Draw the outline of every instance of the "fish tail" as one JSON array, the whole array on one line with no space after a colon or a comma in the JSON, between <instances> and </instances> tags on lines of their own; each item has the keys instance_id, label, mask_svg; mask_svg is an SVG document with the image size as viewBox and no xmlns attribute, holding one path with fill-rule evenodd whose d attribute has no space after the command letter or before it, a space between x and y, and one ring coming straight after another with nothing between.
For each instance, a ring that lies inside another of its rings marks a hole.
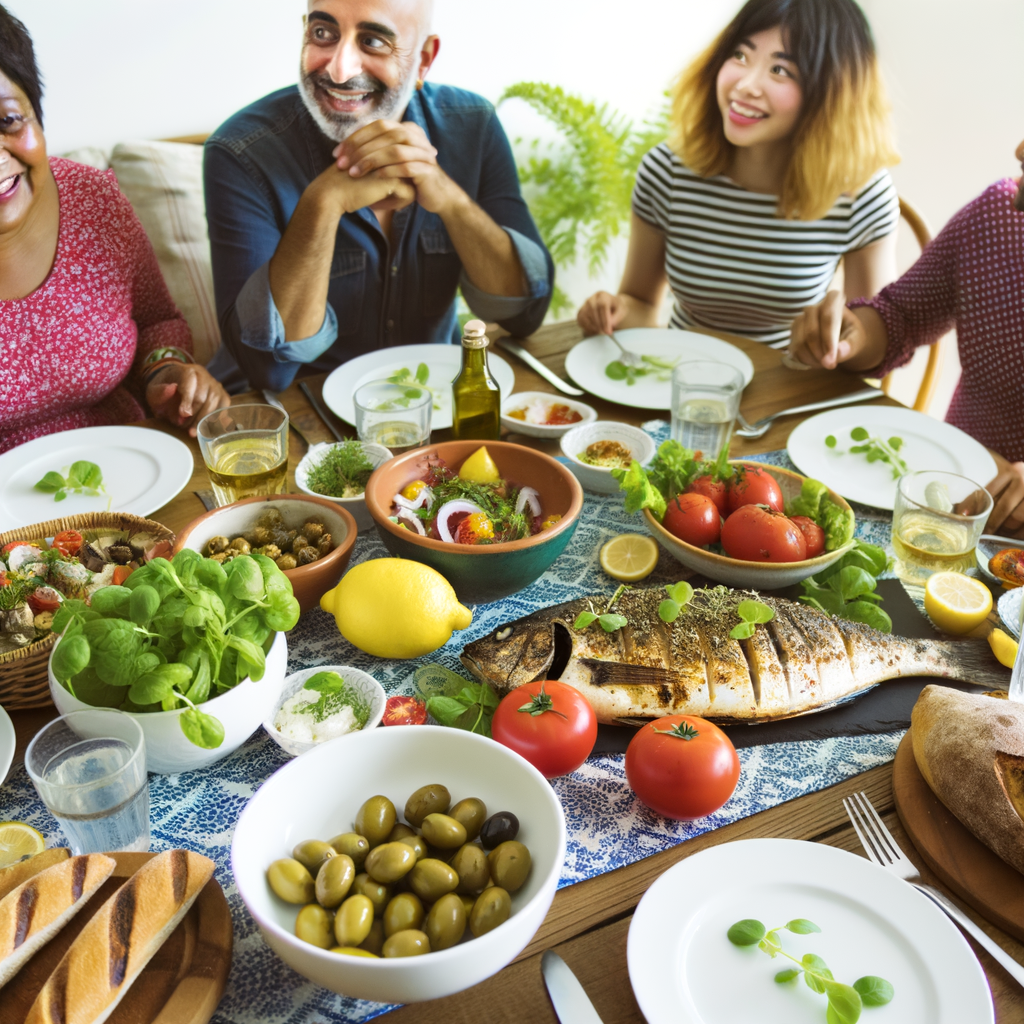
<instances>
[{"instance_id":1,"label":"fish tail","mask_svg":"<svg viewBox=\"0 0 1024 1024\"><path fill-rule=\"evenodd\" d=\"M1011 672L998 662L992 652L987 640L970 639L958 641L946 641L940 642L945 651L947 661L951 671L942 674L961 681L973 683L991 689L1008 690Z\"/></svg>"}]
</instances>

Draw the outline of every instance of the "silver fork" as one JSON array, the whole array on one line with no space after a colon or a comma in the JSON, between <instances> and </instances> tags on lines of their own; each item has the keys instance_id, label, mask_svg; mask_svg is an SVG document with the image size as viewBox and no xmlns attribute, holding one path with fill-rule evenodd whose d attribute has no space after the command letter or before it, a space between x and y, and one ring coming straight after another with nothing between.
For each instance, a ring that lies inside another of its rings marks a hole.
<instances>
[{"instance_id":1,"label":"silver fork","mask_svg":"<svg viewBox=\"0 0 1024 1024\"><path fill-rule=\"evenodd\" d=\"M781 417L798 413L815 411L873 400L885 394L881 390L869 387L850 394L783 410L750 424L739 412L736 417L741 427L735 431L737 435L748 438L759 438L767 432L775 420Z\"/></svg>"},{"instance_id":2,"label":"silver fork","mask_svg":"<svg viewBox=\"0 0 1024 1024\"><path fill-rule=\"evenodd\" d=\"M618 347L622 356L621 361L624 365L632 367L638 367L643 364L641 357L625 348L613 330L608 336Z\"/></svg>"},{"instance_id":3,"label":"silver fork","mask_svg":"<svg viewBox=\"0 0 1024 1024\"><path fill-rule=\"evenodd\" d=\"M939 890L922 883L918 869L903 852L865 794L861 792L843 800L843 805L869 859L901 878L931 900L980 945L1024 988L1024 968L1012 958Z\"/></svg>"}]
</instances>

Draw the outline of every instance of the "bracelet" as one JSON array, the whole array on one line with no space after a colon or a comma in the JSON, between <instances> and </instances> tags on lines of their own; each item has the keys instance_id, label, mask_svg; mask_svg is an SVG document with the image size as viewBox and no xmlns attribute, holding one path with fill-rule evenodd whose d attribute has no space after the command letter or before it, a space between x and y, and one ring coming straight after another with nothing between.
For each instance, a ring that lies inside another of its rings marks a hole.
<instances>
[{"instance_id":1,"label":"bracelet","mask_svg":"<svg viewBox=\"0 0 1024 1024\"><path fill-rule=\"evenodd\" d=\"M184 361L176 357L168 357L158 361L147 367L144 367L145 371L142 377L144 387L147 387L152 380L156 376L165 368L171 365L182 365Z\"/></svg>"},{"instance_id":2,"label":"bracelet","mask_svg":"<svg viewBox=\"0 0 1024 1024\"><path fill-rule=\"evenodd\" d=\"M158 363L165 363L169 361L174 361L187 364L193 362L191 355L185 351L174 346L165 346L153 350L146 356L142 364L143 369L154 366Z\"/></svg>"}]
</instances>

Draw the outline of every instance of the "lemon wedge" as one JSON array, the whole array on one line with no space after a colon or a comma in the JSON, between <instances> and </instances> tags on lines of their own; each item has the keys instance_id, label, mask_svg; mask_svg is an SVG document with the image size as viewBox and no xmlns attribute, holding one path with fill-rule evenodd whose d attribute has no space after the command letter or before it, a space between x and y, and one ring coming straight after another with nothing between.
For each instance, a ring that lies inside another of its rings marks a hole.
<instances>
[{"instance_id":1,"label":"lemon wedge","mask_svg":"<svg viewBox=\"0 0 1024 1024\"><path fill-rule=\"evenodd\" d=\"M0 822L0 868L8 866L28 857L42 852L45 847L45 840L43 835L30 825L17 821Z\"/></svg>"},{"instance_id":2,"label":"lemon wedge","mask_svg":"<svg viewBox=\"0 0 1024 1024\"><path fill-rule=\"evenodd\" d=\"M646 578L656 567L659 555L658 545L652 538L641 534L629 533L618 535L604 544L600 550L599 559L601 567L609 576L622 582L635 582Z\"/></svg>"},{"instance_id":3,"label":"lemon wedge","mask_svg":"<svg viewBox=\"0 0 1024 1024\"><path fill-rule=\"evenodd\" d=\"M1004 666L1012 670L1018 649L1018 642L1001 629L995 627L988 636L989 644L998 661Z\"/></svg>"},{"instance_id":4,"label":"lemon wedge","mask_svg":"<svg viewBox=\"0 0 1024 1024\"><path fill-rule=\"evenodd\" d=\"M965 634L977 627L988 615L992 608L992 595L988 588L978 580L956 572L937 572L927 579L924 602L926 612L935 624L949 633Z\"/></svg>"},{"instance_id":5,"label":"lemon wedge","mask_svg":"<svg viewBox=\"0 0 1024 1024\"><path fill-rule=\"evenodd\" d=\"M486 447L485 446L478 449L464 461L458 472L459 479L466 481L478 483L498 483L501 478L498 469Z\"/></svg>"}]
</instances>

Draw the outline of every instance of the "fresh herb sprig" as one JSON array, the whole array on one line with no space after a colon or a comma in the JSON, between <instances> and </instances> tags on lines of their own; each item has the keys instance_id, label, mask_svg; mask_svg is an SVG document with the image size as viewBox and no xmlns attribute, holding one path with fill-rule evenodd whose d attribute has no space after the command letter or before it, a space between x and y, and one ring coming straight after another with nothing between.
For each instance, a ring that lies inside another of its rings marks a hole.
<instances>
[{"instance_id":1,"label":"fresh herb sprig","mask_svg":"<svg viewBox=\"0 0 1024 1024\"><path fill-rule=\"evenodd\" d=\"M746 639L751 637L755 634L757 624L770 622L774 617L774 609L759 601L747 599L737 605L736 612L741 621L732 628L729 635L734 639Z\"/></svg>"},{"instance_id":2,"label":"fresh herb sprig","mask_svg":"<svg viewBox=\"0 0 1024 1024\"><path fill-rule=\"evenodd\" d=\"M909 468L906 462L898 453L905 443L901 437L894 436L887 439L871 434L865 427L853 427L850 432L851 439L859 443L848 448L850 454L864 454L869 463L881 461L890 465L895 480L908 472ZM838 442L835 436L830 434L825 439L826 446L833 449L837 447Z\"/></svg>"},{"instance_id":3,"label":"fresh herb sprig","mask_svg":"<svg viewBox=\"0 0 1024 1024\"><path fill-rule=\"evenodd\" d=\"M639 379L653 375L656 380L663 382L671 379L671 374L678 360L672 360L646 355L640 355L643 365L637 366L624 363L620 360L615 360L609 363L605 369L606 376L613 380L619 381L624 380L629 387L635 385Z\"/></svg>"},{"instance_id":4,"label":"fresh herb sprig","mask_svg":"<svg viewBox=\"0 0 1024 1024\"><path fill-rule=\"evenodd\" d=\"M858 979L852 986L837 982L824 960L813 953L804 954L799 960L783 950L779 932L786 931L803 935L822 932L817 925L807 919L795 919L782 926L769 930L757 919L745 919L734 924L728 929L727 936L731 943L740 947L756 946L772 958L782 955L798 966L780 971L773 977L777 984L788 984L803 974L806 985L815 993L827 995L826 1019L829 1024L857 1024L864 1006L881 1006L891 1001L894 995L893 985L881 977L867 976Z\"/></svg>"},{"instance_id":5,"label":"fresh herb sprig","mask_svg":"<svg viewBox=\"0 0 1024 1024\"><path fill-rule=\"evenodd\" d=\"M346 706L350 707L360 729L364 727L370 716L370 705L355 689L347 684L342 676L335 672L325 671L317 673L305 682L303 689L319 693L318 699L297 709L300 714L311 714L317 723L321 723L339 712Z\"/></svg>"},{"instance_id":6,"label":"fresh herb sprig","mask_svg":"<svg viewBox=\"0 0 1024 1024\"><path fill-rule=\"evenodd\" d=\"M347 491L362 493L374 468L366 455L361 443L356 440L349 440L337 445L330 446L320 459L311 467L307 477L308 487L317 493L332 497L345 497Z\"/></svg>"},{"instance_id":7,"label":"fresh herb sprig","mask_svg":"<svg viewBox=\"0 0 1024 1024\"><path fill-rule=\"evenodd\" d=\"M93 496L107 493L103 483L102 469L96 464L88 461L76 461L62 472L48 471L42 479L35 484L34 488L45 493L53 493L55 502L65 500L68 494L78 493Z\"/></svg>"},{"instance_id":8,"label":"fresh herb sprig","mask_svg":"<svg viewBox=\"0 0 1024 1024\"><path fill-rule=\"evenodd\" d=\"M624 616L613 612L612 610L625 590L630 589L627 584L621 584L607 603L603 612L598 612L591 602L589 611L580 612L573 624L573 628L580 630L586 629L596 621L603 630L610 633L622 628L628 624L628 619Z\"/></svg>"},{"instance_id":9,"label":"fresh herb sprig","mask_svg":"<svg viewBox=\"0 0 1024 1024\"><path fill-rule=\"evenodd\" d=\"M888 557L881 547L858 540L854 547L831 566L802 582L803 594L800 601L828 614L852 621L862 622L885 633L892 632L891 618L879 605L883 598L876 594L877 578L888 566Z\"/></svg>"},{"instance_id":10,"label":"fresh herb sprig","mask_svg":"<svg viewBox=\"0 0 1024 1024\"><path fill-rule=\"evenodd\" d=\"M386 378L388 382L409 387L410 391L404 398L398 399L382 408L399 407L408 407L411 400L419 398L422 390L430 392L434 409L438 411L441 407L438 390L428 386L430 371L427 364L420 362L414 374L406 367L399 369Z\"/></svg>"}]
</instances>

